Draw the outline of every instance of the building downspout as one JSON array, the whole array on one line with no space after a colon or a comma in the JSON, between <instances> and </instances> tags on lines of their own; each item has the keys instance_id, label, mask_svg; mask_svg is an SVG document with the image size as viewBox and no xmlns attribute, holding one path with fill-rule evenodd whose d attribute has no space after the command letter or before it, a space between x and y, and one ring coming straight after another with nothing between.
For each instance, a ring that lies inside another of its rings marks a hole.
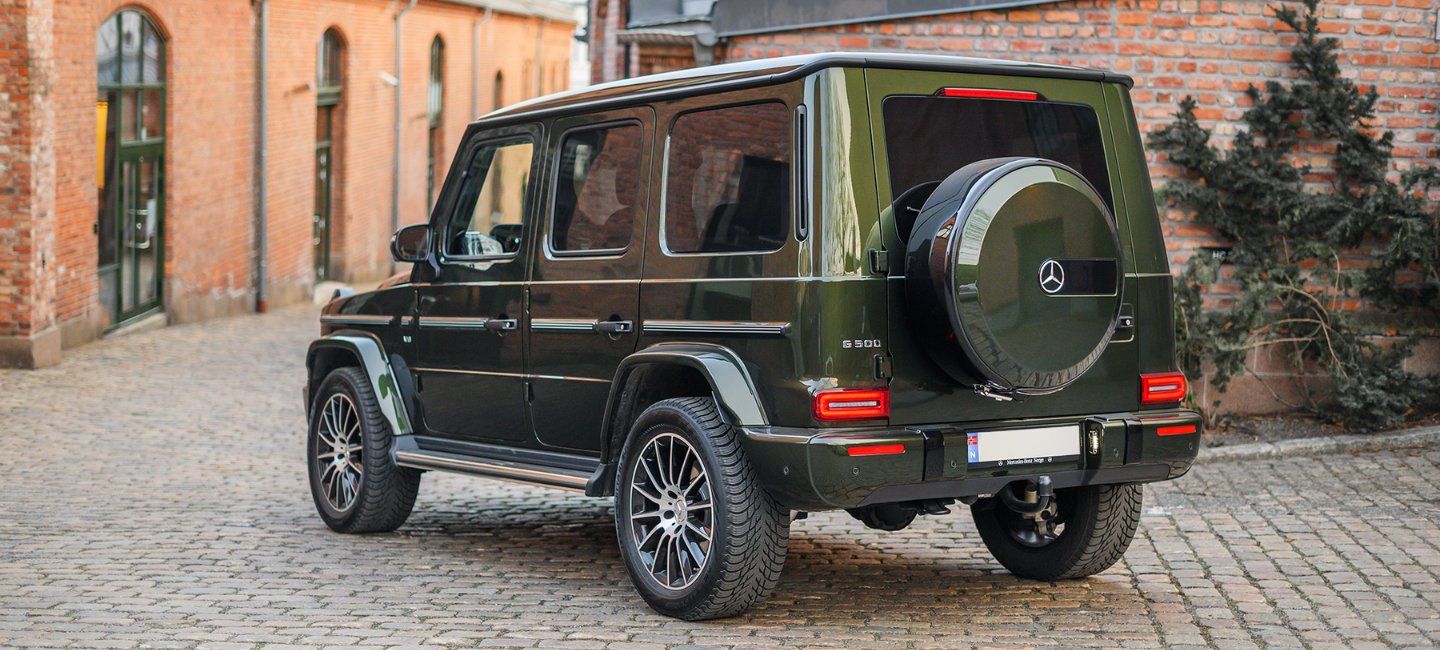
<instances>
[{"instance_id":1,"label":"building downspout","mask_svg":"<svg viewBox=\"0 0 1440 650\"><path fill-rule=\"evenodd\" d=\"M394 137L392 199L392 233L398 231L399 226L400 177L402 117L402 41L403 16L416 6L418 0L409 0L408 4L395 15L395 62ZM398 263L392 260L392 275L395 271Z\"/></svg>"},{"instance_id":2,"label":"building downspout","mask_svg":"<svg viewBox=\"0 0 1440 650\"><path fill-rule=\"evenodd\" d=\"M487 7L482 18L475 21L473 26L472 47L472 108L470 112L471 120L479 116L480 80L480 41L481 29L491 18L491 8Z\"/></svg>"},{"instance_id":3,"label":"building downspout","mask_svg":"<svg viewBox=\"0 0 1440 650\"><path fill-rule=\"evenodd\" d=\"M544 36L550 22L550 19L544 17L537 33L536 44L536 79L535 92L534 96L538 97L545 94L543 86L545 68L543 58L543 42Z\"/></svg>"},{"instance_id":4,"label":"building downspout","mask_svg":"<svg viewBox=\"0 0 1440 650\"><path fill-rule=\"evenodd\" d=\"M602 66L600 82L614 81L618 78L617 71L618 62L617 58L619 19L619 0L607 0L601 55ZM594 53L592 48L591 57Z\"/></svg>"},{"instance_id":5,"label":"building downspout","mask_svg":"<svg viewBox=\"0 0 1440 650\"><path fill-rule=\"evenodd\" d=\"M267 242L268 136L268 64L269 0L260 0L260 22L258 51L259 63L257 129L257 173L258 179L257 196L256 241L257 278L255 286L256 296L255 310L259 313L265 313L267 309L266 290L268 246Z\"/></svg>"}]
</instances>

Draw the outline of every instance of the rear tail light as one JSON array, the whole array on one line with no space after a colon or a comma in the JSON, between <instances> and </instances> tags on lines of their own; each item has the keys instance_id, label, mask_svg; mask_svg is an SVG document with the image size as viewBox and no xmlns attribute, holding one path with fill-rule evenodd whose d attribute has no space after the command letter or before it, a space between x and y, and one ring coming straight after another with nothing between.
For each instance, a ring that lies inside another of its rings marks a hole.
<instances>
[{"instance_id":1,"label":"rear tail light","mask_svg":"<svg viewBox=\"0 0 1440 650\"><path fill-rule=\"evenodd\" d=\"M857 447L851 447L847 449L848 456L864 456L881 455L900 454L904 453L905 449L903 444L892 444L890 445L881 445Z\"/></svg>"},{"instance_id":2,"label":"rear tail light","mask_svg":"<svg viewBox=\"0 0 1440 650\"><path fill-rule=\"evenodd\" d=\"M1162 374L1141 375L1141 404L1158 404L1179 402L1185 398L1188 388L1187 378L1181 373L1166 373Z\"/></svg>"},{"instance_id":3,"label":"rear tail light","mask_svg":"<svg viewBox=\"0 0 1440 650\"><path fill-rule=\"evenodd\" d=\"M1162 436L1174 435L1193 434L1197 429L1196 425L1178 425L1180 426L1159 427L1156 434Z\"/></svg>"},{"instance_id":4,"label":"rear tail light","mask_svg":"<svg viewBox=\"0 0 1440 650\"><path fill-rule=\"evenodd\" d=\"M888 387L877 389L841 389L821 391L814 395L814 414L816 419L822 421L849 420L863 420L888 418L890 413Z\"/></svg>"},{"instance_id":5,"label":"rear tail light","mask_svg":"<svg viewBox=\"0 0 1440 650\"><path fill-rule=\"evenodd\" d=\"M944 88L936 93L937 96L950 97L1014 100L1036 101L1041 99L1038 93L1033 92L987 89L955 88Z\"/></svg>"}]
</instances>

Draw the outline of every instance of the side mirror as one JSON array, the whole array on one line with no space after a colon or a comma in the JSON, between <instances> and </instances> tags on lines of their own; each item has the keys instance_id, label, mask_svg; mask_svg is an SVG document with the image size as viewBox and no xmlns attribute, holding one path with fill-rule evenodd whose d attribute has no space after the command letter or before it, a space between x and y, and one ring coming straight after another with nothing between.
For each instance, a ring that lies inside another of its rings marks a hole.
<instances>
[{"instance_id":1,"label":"side mirror","mask_svg":"<svg viewBox=\"0 0 1440 650\"><path fill-rule=\"evenodd\" d=\"M397 231L393 237L390 245L392 256L396 261L414 263L426 261L428 255L430 232L428 225L418 224L404 227Z\"/></svg>"}]
</instances>

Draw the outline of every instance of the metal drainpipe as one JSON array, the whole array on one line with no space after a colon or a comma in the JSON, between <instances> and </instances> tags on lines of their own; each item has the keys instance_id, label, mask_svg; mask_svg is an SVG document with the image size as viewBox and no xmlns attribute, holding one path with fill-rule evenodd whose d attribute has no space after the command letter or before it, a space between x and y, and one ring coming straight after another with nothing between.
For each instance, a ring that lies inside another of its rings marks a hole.
<instances>
[{"instance_id":1,"label":"metal drainpipe","mask_svg":"<svg viewBox=\"0 0 1440 650\"><path fill-rule=\"evenodd\" d=\"M544 17L537 33L536 46L536 79L535 92L534 96L538 97L545 94L543 88L544 73L543 50L543 39L550 20Z\"/></svg>"},{"instance_id":2,"label":"metal drainpipe","mask_svg":"<svg viewBox=\"0 0 1440 650\"><path fill-rule=\"evenodd\" d=\"M418 0L409 0L408 5L398 12L395 17L395 92L394 147L393 162L392 207L392 233L399 230L400 173L401 155L402 107L402 64L402 32L403 16L416 6ZM396 271L398 263L392 260L392 274Z\"/></svg>"},{"instance_id":3,"label":"metal drainpipe","mask_svg":"<svg viewBox=\"0 0 1440 650\"><path fill-rule=\"evenodd\" d=\"M479 45L481 29L491 18L491 8L487 6L484 15L481 19L475 21L473 28L472 45L472 73L473 77L472 88L472 109L470 113L472 119L479 116L478 109L480 93L480 64Z\"/></svg>"},{"instance_id":4,"label":"metal drainpipe","mask_svg":"<svg viewBox=\"0 0 1440 650\"><path fill-rule=\"evenodd\" d=\"M258 178L257 201L256 248L257 265L256 296L256 311L261 314L267 311L266 291L267 263L267 228L268 144L267 135L268 107L268 36L269 0L260 0L260 33L259 37L258 124L257 172Z\"/></svg>"}]
</instances>

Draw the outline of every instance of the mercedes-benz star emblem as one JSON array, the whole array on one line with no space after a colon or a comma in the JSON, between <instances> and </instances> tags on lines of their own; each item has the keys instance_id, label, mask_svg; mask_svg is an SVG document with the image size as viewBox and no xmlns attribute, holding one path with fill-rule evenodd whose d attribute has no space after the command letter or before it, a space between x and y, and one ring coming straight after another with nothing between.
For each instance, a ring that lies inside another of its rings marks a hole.
<instances>
[{"instance_id":1,"label":"mercedes-benz star emblem","mask_svg":"<svg viewBox=\"0 0 1440 650\"><path fill-rule=\"evenodd\" d=\"M1039 280L1040 286L1045 293L1050 294L1055 294L1063 289L1065 282L1064 270L1062 266L1058 261L1052 259L1044 261L1039 270Z\"/></svg>"}]
</instances>

